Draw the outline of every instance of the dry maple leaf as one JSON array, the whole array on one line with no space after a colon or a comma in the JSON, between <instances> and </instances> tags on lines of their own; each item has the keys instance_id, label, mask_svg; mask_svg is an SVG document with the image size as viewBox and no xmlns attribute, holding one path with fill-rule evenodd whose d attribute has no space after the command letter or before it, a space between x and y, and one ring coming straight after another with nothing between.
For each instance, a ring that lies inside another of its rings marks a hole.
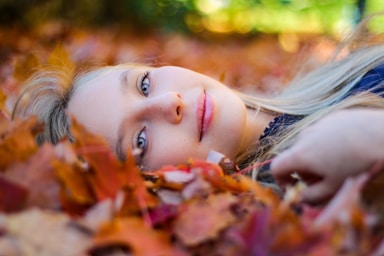
<instances>
[{"instance_id":1,"label":"dry maple leaf","mask_svg":"<svg viewBox=\"0 0 384 256\"><path fill-rule=\"evenodd\" d=\"M27 200L28 194L28 190L24 187L20 185L8 180L4 177L1 174L0 179L0 211L5 212L13 212L18 211L24 208Z\"/></svg>"},{"instance_id":2,"label":"dry maple leaf","mask_svg":"<svg viewBox=\"0 0 384 256\"><path fill-rule=\"evenodd\" d=\"M17 162L8 168L4 174L4 177L13 182L20 185L28 190L28 196L24 206L27 207L39 207L53 209L60 209L59 193L60 187L55 175L52 162L56 157L56 155L52 145L46 143L32 156L26 162ZM2 191L1 186L0 191Z\"/></svg>"},{"instance_id":3,"label":"dry maple leaf","mask_svg":"<svg viewBox=\"0 0 384 256\"><path fill-rule=\"evenodd\" d=\"M68 164L57 159L51 162L55 170L56 177L60 184L60 193L61 203L65 211L75 214L81 214L90 207L97 202L91 187L85 176L85 170L77 163Z\"/></svg>"},{"instance_id":4,"label":"dry maple leaf","mask_svg":"<svg viewBox=\"0 0 384 256\"><path fill-rule=\"evenodd\" d=\"M98 233L95 238L92 248L89 250L91 255L109 255L108 253L104 254L97 253L106 248L121 247L132 253L136 256L183 256L188 254L172 245L171 236L166 232L154 229L146 224L142 219L135 217L126 217L124 218L119 218L105 225Z\"/></svg>"},{"instance_id":5,"label":"dry maple leaf","mask_svg":"<svg viewBox=\"0 0 384 256\"><path fill-rule=\"evenodd\" d=\"M220 194L211 194L206 200L202 199L198 199L188 202L181 207L179 216L176 219L173 225L173 231L178 238L187 246L193 246L206 241L217 238L219 232L226 228L235 221L235 217L231 211L230 207L237 201L235 197L229 193L222 193Z\"/></svg>"},{"instance_id":6,"label":"dry maple leaf","mask_svg":"<svg viewBox=\"0 0 384 256\"><path fill-rule=\"evenodd\" d=\"M91 243L91 238L89 234L84 232L76 227L73 222L66 214L35 209L31 209L20 213L9 215L1 215L0 223L3 233L0 237L0 255L11 256L15 255L32 256L82 256Z\"/></svg>"},{"instance_id":7,"label":"dry maple leaf","mask_svg":"<svg viewBox=\"0 0 384 256\"><path fill-rule=\"evenodd\" d=\"M27 120L19 120L8 125L8 131L4 134L0 134L0 171L5 171L8 166L15 163L27 160L29 157L38 151L38 147L35 141L35 137L37 133L41 131L42 127L39 123L36 118L30 118Z\"/></svg>"}]
</instances>

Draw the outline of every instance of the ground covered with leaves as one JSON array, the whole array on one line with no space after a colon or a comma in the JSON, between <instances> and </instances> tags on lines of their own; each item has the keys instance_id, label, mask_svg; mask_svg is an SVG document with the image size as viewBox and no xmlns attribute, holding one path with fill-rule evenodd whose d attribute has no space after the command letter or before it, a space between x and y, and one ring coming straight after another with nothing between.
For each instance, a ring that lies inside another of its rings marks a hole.
<instances>
[{"instance_id":1,"label":"ground covered with leaves","mask_svg":"<svg viewBox=\"0 0 384 256\"><path fill-rule=\"evenodd\" d=\"M89 64L90 57L100 64L113 64L121 62L149 62L156 65L164 64L181 65L213 76L229 84L248 89L251 84L260 92L274 92L291 74L293 59L305 56L320 61L333 45L324 38L320 47L313 38L306 38L307 46L298 39L296 50L283 45L285 40L274 36L261 36L254 38L225 39L225 43L217 44L218 38L205 38L195 39L180 35L134 35L111 29L93 31L68 28L61 24L52 23L32 30L6 29L1 30L0 73L1 88L0 151L0 256L28 255L57 256L179 255L383 255L384 170L348 179L333 200L324 208L314 208L300 204L299 199L304 184L300 183L289 189L281 196L246 177L241 173L226 175L217 163L195 160L176 166L168 166L142 174L136 167L130 154L126 163L119 162L101 137L89 133L76 123L71 127L76 143L64 140L56 145L47 144L37 147L34 136L43 128L35 118L11 121L9 107L13 104L22 84L33 68L49 60L52 51L60 41L76 64Z\"/></svg>"}]
</instances>

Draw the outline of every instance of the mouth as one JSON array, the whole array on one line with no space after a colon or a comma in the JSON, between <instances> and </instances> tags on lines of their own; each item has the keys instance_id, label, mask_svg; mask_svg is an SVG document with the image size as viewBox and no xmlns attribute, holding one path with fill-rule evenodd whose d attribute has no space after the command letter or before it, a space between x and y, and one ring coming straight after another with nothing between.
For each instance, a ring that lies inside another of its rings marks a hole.
<instances>
[{"instance_id":1,"label":"mouth","mask_svg":"<svg viewBox=\"0 0 384 256\"><path fill-rule=\"evenodd\" d=\"M205 90L200 96L198 100L197 113L196 118L197 116L197 127L199 139L199 143L202 140L206 133L208 129L212 119L213 115L213 109L214 105L213 104L213 100L210 95L206 94Z\"/></svg>"}]
</instances>

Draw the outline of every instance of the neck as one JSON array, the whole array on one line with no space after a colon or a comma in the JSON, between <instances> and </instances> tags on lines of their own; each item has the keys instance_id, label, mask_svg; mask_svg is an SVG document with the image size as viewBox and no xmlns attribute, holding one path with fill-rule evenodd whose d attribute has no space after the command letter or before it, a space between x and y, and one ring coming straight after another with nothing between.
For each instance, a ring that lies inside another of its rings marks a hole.
<instances>
[{"instance_id":1,"label":"neck","mask_svg":"<svg viewBox=\"0 0 384 256\"><path fill-rule=\"evenodd\" d=\"M268 125L275 117L274 115L261 111L247 108L247 117L246 130L245 137L243 142L242 149L245 150L254 145L257 145L260 136L261 136L265 129Z\"/></svg>"}]
</instances>

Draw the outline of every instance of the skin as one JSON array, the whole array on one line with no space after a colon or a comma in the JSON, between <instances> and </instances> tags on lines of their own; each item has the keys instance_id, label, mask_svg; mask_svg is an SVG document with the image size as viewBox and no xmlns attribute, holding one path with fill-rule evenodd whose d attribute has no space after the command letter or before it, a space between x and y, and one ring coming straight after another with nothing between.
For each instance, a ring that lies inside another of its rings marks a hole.
<instances>
[{"instance_id":1,"label":"skin","mask_svg":"<svg viewBox=\"0 0 384 256\"><path fill-rule=\"evenodd\" d=\"M254 111L247 109L239 97L228 87L213 79L190 70L177 67L168 66L157 68L117 68L103 74L76 89L68 105L67 111L91 131L103 135L117 152L124 155L129 149L142 148L145 153L136 160L145 169L154 169L169 164L176 164L184 162L192 157L205 159L211 149L217 151L229 157L234 158L256 141L264 129L273 117L261 112L256 115ZM199 99L204 92L213 100L213 116L209 126L201 139L196 115ZM137 144L137 137L140 137L142 144ZM150 75L145 76L148 70Z\"/></svg>"},{"instance_id":2,"label":"skin","mask_svg":"<svg viewBox=\"0 0 384 256\"><path fill-rule=\"evenodd\" d=\"M365 172L384 168L384 155L382 150L384 147L384 111L371 109L355 109L335 112L325 117L310 127L306 129L298 136L298 140L293 146L276 157L271 164L271 170L273 174L281 184L286 184L292 182L291 174L296 171L308 185L302 195L302 201L311 204L322 204L331 198L338 190L347 177L354 176Z\"/></svg>"}]
</instances>

